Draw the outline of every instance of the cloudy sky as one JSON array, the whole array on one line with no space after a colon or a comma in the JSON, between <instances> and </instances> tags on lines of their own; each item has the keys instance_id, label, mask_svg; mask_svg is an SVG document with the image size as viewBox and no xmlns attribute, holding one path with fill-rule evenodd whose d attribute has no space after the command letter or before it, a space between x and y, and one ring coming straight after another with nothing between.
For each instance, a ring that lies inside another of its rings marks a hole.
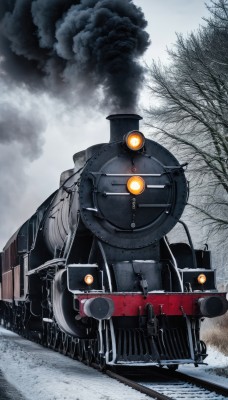
<instances>
[{"instance_id":1,"label":"cloudy sky","mask_svg":"<svg viewBox=\"0 0 228 400\"><path fill-rule=\"evenodd\" d=\"M23 139L20 144L16 139L9 143L3 140L0 145L0 179L1 195L0 202L1 206L0 215L0 248L2 248L9 237L35 210L48 195L57 188L61 171L73 167L72 154L96 143L109 141L109 125L105 118L107 113L91 108L77 106L71 107L71 103L64 104L58 100L58 92L52 99L46 95L28 94L26 89L14 90L8 94L3 85L1 89L2 97L14 108L20 108L23 116L24 112L33 114L33 126L25 127L32 130L34 135L40 136L36 143L36 147L33 151L34 157L28 156L33 144L29 141L26 135L26 130L18 130L16 115L10 122L12 126ZM160 59L164 64L168 62L166 48L172 46L175 42L175 32L186 34L198 28L199 24L203 24L202 17L208 14L203 0L135 0L134 3L142 8L148 23L147 31L150 35L151 43L142 60L148 64L154 59ZM145 106L148 101L146 91L141 92L141 105ZM6 109L3 114L8 114ZM207 0L207 4L211 2Z\"/></svg>"}]
</instances>

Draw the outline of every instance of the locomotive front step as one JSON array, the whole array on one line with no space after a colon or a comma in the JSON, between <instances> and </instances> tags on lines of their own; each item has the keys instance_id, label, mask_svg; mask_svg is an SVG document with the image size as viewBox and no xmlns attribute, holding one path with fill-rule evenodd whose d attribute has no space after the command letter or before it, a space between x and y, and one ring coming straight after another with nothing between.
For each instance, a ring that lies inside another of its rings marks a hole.
<instances>
[{"instance_id":1,"label":"locomotive front step","mask_svg":"<svg viewBox=\"0 0 228 400\"><path fill-rule=\"evenodd\" d=\"M117 363L140 362L160 364L169 363L174 360L180 362L193 362L186 342L188 342L187 333L183 334L183 331L179 328L174 328L170 329L159 329L157 337L149 336L144 329L118 329L116 333L117 359Z\"/></svg>"}]
</instances>

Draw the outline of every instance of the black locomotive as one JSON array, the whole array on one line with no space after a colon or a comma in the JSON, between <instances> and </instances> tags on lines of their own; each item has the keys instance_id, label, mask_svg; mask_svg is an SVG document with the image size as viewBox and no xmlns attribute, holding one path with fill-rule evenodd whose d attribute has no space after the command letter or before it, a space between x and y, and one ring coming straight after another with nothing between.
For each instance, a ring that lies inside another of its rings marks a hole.
<instances>
[{"instance_id":1,"label":"black locomotive","mask_svg":"<svg viewBox=\"0 0 228 400\"><path fill-rule=\"evenodd\" d=\"M194 250L187 226L180 219L188 198L188 187L184 173L185 165L180 165L174 156L158 143L148 139L138 130L141 117L134 114L118 114L109 116L111 128L111 138L109 143L96 145L74 155L74 168L62 173L60 180L60 188L48 198L8 241L1 255L1 318L5 325L23 334L34 333L50 347L59 347L64 351L88 361L95 360L102 365L166 365L170 367L183 363L201 364L206 355L206 346L200 339L200 322L203 317L213 317L224 314L228 308L225 293L218 293L215 286L215 271L211 268L210 251ZM166 235L178 222L182 224L190 243L170 243Z\"/></svg>"}]
</instances>

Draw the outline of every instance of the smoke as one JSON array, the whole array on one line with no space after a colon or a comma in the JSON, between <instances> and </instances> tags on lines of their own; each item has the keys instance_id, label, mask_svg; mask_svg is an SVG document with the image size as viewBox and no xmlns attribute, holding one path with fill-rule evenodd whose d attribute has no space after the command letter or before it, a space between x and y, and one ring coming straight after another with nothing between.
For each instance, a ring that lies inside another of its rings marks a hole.
<instances>
[{"instance_id":1,"label":"smoke","mask_svg":"<svg viewBox=\"0 0 228 400\"><path fill-rule=\"evenodd\" d=\"M42 134L46 125L44 121L43 116L38 109L38 101L35 96L28 95L28 92L24 89L20 89L9 90L8 86L0 82L0 90L1 94L0 103L0 201L0 219L2 222L0 226L0 246L2 246L17 227L27 218L31 208L24 204L24 198L28 185L27 171L33 161L40 156L44 139ZM33 194L30 188L30 202L32 203Z\"/></svg>"},{"instance_id":2,"label":"smoke","mask_svg":"<svg viewBox=\"0 0 228 400\"><path fill-rule=\"evenodd\" d=\"M1 194L0 199L0 217L1 221L0 230L0 251L14 231L23 223L28 216L26 213L26 209L25 205L22 206L26 184L27 177L26 174L27 159L23 157L22 153L21 153L19 144L15 142L12 145L0 144L0 155L1 153L0 162L0 190Z\"/></svg>"},{"instance_id":3,"label":"smoke","mask_svg":"<svg viewBox=\"0 0 228 400\"><path fill-rule=\"evenodd\" d=\"M4 4L0 4L0 54L2 58L1 67L8 82L25 83L29 88L44 90L64 97L68 93L88 102L93 96L96 100L100 89L102 91L104 100L106 105L118 110L134 109L137 103L139 90L142 84L144 76L144 70L139 61L139 57L143 55L149 44L149 37L145 30L147 24L141 9L135 6L131 0L8 0L4 0Z\"/></svg>"},{"instance_id":4,"label":"smoke","mask_svg":"<svg viewBox=\"0 0 228 400\"><path fill-rule=\"evenodd\" d=\"M21 153L27 158L32 161L40 155L43 141L40 133L44 128L44 123L42 119L36 114L31 116L31 111L22 111L13 105L6 101L0 101L0 143L4 145L15 143L19 143L21 147Z\"/></svg>"},{"instance_id":5,"label":"smoke","mask_svg":"<svg viewBox=\"0 0 228 400\"><path fill-rule=\"evenodd\" d=\"M45 109L45 99L54 100L57 105L56 98L65 107L64 114L71 109L75 110L75 105L90 106L95 104L102 109L104 106L115 111L133 111L137 105L138 95L144 76L144 70L139 61L149 43L149 37L145 30L146 22L141 9L135 6L131 0L0 0L0 168L0 218L2 222L0 229L0 239L3 243L11 232L27 218L33 203L33 192L30 188L28 169L33 161L41 154L46 124L50 121L48 110L51 114L48 101ZM26 192L29 205L25 206Z\"/></svg>"}]
</instances>

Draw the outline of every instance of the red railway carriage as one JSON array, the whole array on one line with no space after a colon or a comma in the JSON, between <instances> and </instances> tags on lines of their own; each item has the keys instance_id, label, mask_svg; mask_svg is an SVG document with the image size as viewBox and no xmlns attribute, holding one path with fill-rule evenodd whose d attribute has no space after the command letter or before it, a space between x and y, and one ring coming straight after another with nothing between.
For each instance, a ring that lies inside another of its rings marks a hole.
<instances>
[{"instance_id":1,"label":"red railway carriage","mask_svg":"<svg viewBox=\"0 0 228 400\"><path fill-rule=\"evenodd\" d=\"M61 342L66 351L71 345L81 358L94 359L102 366L106 364L155 365L175 366L181 363L201 364L206 356L206 347L200 338L200 323L202 318L223 315L227 309L226 294L217 292L215 281L215 271L211 268L210 251L194 249L187 226L180 218L187 202L188 188L184 172L185 164L181 165L171 153L159 144L146 138L138 129L140 117L134 114L119 114L110 116L111 136L109 143L96 145L74 155L74 168L61 174L60 188L45 201L31 218L16 232L3 249L1 271L1 315L4 322L21 332L36 332L42 340L52 347ZM168 240L167 235L178 222L182 225L189 243L175 243L174 237Z\"/></svg>"}]
</instances>

